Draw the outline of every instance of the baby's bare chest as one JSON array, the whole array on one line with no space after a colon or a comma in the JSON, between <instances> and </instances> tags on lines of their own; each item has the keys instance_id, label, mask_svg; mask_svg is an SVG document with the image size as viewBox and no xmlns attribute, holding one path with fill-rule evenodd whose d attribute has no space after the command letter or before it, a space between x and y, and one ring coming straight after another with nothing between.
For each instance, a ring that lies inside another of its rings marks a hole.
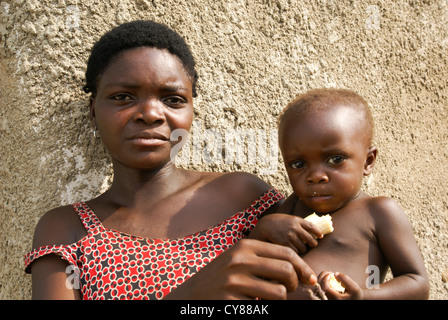
<instances>
[{"instance_id":1,"label":"baby's bare chest","mask_svg":"<svg viewBox=\"0 0 448 320\"><path fill-rule=\"evenodd\" d=\"M342 219L333 219L334 232L326 235L321 239L316 247L312 248L306 253L302 257L317 275L323 271L341 272L349 275L350 277L361 285L365 282L366 276L366 270L369 265L375 264L382 265L384 262L373 228L367 223L353 219L345 221Z\"/></svg>"}]
</instances>

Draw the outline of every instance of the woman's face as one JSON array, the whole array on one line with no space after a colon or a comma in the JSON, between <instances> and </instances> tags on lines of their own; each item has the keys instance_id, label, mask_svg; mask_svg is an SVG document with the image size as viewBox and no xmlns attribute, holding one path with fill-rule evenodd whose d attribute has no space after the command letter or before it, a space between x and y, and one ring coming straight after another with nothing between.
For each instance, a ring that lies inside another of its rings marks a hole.
<instances>
[{"instance_id":1,"label":"woman's face","mask_svg":"<svg viewBox=\"0 0 448 320\"><path fill-rule=\"evenodd\" d=\"M114 161L118 161L128 167L143 169L152 169L160 167L170 161L170 153L175 142L170 141L171 133L176 129L189 130L193 120L193 106L192 83L179 58L165 50L147 47L140 47L124 51L115 56L98 80L96 94L91 100L91 115L93 123L97 128L104 144Z\"/></svg>"}]
</instances>

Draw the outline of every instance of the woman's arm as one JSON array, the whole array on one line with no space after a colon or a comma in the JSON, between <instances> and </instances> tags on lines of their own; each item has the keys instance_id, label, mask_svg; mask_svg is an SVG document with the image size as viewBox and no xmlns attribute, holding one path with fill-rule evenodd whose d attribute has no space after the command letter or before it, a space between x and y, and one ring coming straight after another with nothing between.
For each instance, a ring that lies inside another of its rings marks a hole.
<instances>
[{"instance_id":1,"label":"woman's arm","mask_svg":"<svg viewBox=\"0 0 448 320\"><path fill-rule=\"evenodd\" d=\"M73 269L67 261L61 259L61 257L55 254L50 254L39 258L34 261L31 266L32 280L32 299L42 300L46 299L57 300L67 300L80 299L79 283L75 277ZM71 207L61 207L48 212L42 217L37 226L34 234L33 249L48 245L59 245L70 244L76 241L74 234L76 229L81 226L80 231L83 231L81 223L79 219Z\"/></svg>"},{"instance_id":2,"label":"woman's arm","mask_svg":"<svg viewBox=\"0 0 448 320\"><path fill-rule=\"evenodd\" d=\"M32 299L37 300L77 300L81 299L80 295L79 286L76 279L72 279L72 271L68 263L55 254L51 254L40 258L35 261L32 266Z\"/></svg>"}]
</instances>

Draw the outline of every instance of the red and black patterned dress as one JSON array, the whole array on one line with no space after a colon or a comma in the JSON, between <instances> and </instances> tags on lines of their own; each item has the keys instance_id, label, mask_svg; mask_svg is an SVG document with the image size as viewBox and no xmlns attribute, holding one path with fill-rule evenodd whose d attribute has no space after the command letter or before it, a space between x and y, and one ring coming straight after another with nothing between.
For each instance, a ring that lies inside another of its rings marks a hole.
<instances>
[{"instance_id":1,"label":"red and black patterned dress","mask_svg":"<svg viewBox=\"0 0 448 320\"><path fill-rule=\"evenodd\" d=\"M80 218L87 231L87 235L75 243L68 245L51 245L38 248L25 255L25 271L31 274L31 263L40 257L50 254L56 254L69 263L67 270L69 277L67 284L79 289L83 299L161 299L171 291L215 258L221 253L248 235L258 222L260 215L284 197L274 189L270 189L245 210L237 213L229 218L212 227L194 234L178 239L151 239L129 235L104 227L95 214L83 201L72 205Z\"/></svg>"}]
</instances>

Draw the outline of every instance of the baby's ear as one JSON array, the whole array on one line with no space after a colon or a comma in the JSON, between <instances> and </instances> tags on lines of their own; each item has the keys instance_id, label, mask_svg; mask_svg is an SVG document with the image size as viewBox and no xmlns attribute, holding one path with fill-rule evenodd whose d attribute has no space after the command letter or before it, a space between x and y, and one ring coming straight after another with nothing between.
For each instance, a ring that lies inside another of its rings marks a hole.
<instances>
[{"instance_id":1,"label":"baby's ear","mask_svg":"<svg viewBox=\"0 0 448 320\"><path fill-rule=\"evenodd\" d=\"M367 152L366 160L364 166L364 175L366 176L371 174L375 163L378 150L376 146L370 146Z\"/></svg>"}]
</instances>

